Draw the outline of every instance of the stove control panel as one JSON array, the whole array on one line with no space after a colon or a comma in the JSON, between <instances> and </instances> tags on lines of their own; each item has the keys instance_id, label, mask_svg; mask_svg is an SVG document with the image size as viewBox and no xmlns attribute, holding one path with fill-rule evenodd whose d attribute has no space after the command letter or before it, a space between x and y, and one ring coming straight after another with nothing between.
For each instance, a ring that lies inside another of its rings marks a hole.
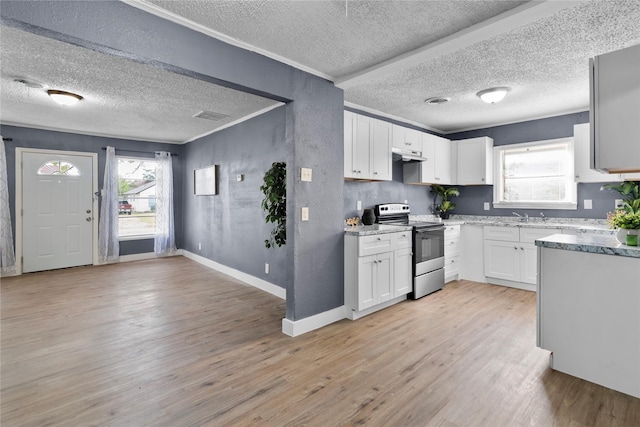
<instances>
[{"instance_id":1,"label":"stove control panel","mask_svg":"<svg viewBox=\"0 0 640 427\"><path fill-rule=\"evenodd\" d=\"M387 204L380 204L375 206L375 212L376 216L381 217L392 215L404 214L407 215L410 213L410 208L408 204L400 203L389 203Z\"/></svg>"}]
</instances>

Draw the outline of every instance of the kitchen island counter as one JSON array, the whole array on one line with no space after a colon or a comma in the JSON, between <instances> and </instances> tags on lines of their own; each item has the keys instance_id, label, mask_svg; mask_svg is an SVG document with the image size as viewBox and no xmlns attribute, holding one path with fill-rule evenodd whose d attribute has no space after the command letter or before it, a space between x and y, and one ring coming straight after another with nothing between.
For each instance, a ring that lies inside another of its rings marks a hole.
<instances>
[{"instance_id":1,"label":"kitchen island counter","mask_svg":"<svg viewBox=\"0 0 640 427\"><path fill-rule=\"evenodd\" d=\"M550 236L535 240L536 246L540 247L572 251L585 252L597 254L616 255L628 257L640 258L640 247L634 246L629 246L619 243L615 237L610 235L579 235L555 234Z\"/></svg>"}]
</instances>

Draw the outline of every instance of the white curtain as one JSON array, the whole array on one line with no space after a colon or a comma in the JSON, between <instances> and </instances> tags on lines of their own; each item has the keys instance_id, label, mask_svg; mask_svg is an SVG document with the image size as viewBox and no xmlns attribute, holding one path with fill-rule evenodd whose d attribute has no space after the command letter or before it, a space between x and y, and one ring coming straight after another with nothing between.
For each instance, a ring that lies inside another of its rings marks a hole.
<instances>
[{"instance_id":1,"label":"white curtain","mask_svg":"<svg viewBox=\"0 0 640 427\"><path fill-rule=\"evenodd\" d=\"M166 152L156 152L155 156L156 160L156 220L154 246L155 253L158 255L167 254L175 251L174 215L173 206L173 181L172 162L170 153Z\"/></svg>"},{"instance_id":2,"label":"white curtain","mask_svg":"<svg viewBox=\"0 0 640 427\"><path fill-rule=\"evenodd\" d=\"M11 215L10 217L7 171L5 147L4 141L0 138L0 272L5 273L15 270L15 255L13 243Z\"/></svg>"},{"instance_id":3,"label":"white curtain","mask_svg":"<svg viewBox=\"0 0 640 427\"><path fill-rule=\"evenodd\" d=\"M119 232L118 203L118 169L117 160L114 147L107 147L106 156L103 188L99 224L99 237L98 242L99 262L104 263L118 261L119 257L119 241L118 236Z\"/></svg>"}]
</instances>

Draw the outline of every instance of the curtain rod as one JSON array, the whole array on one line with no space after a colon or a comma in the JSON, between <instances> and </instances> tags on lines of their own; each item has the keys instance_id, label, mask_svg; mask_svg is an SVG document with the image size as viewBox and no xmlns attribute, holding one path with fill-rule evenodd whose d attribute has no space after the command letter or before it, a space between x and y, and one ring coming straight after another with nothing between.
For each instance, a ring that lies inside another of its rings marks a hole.
<instances>
[{"instance_id":1,"label":"curtain rod","mask_svg":"<svg viewBox=\"0 0 640 427\"><path fill-rule=\"evenodd\" d=\"M136 150L124 149L116 148L116 151L121 151L137 153L152 154L159 152L160 152L160 150L152 152ZM178 156L178 154L174 153L169 153L171 157L172 156ZM106 150L108 148L106 147L102 147L102 150Z\"/></svg>"}]
</instances>

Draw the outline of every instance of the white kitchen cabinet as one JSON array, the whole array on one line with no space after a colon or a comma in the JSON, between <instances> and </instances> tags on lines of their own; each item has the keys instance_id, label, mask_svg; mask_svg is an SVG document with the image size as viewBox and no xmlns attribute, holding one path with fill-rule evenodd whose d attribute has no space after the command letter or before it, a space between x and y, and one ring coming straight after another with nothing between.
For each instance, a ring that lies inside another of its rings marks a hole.
<instances>
[{"instance_id":1,"label":"white kitchen cabinet","mask_svg":"<svg viewBox=\"0 0 640 427\"><path fill-rule=\"evenodd\" d=\"M422 155L426 160L419 162L413 162L404 164L403 169L403 182L406 184L429 184L452 185L456 183L456 176L457 164L453 164L453 159L458 159L454 150L456 145L447 139L426 133L422 133Z\"/></svg>"},{"instance_id":2,"label":"white kitchen cabinet","mask_svg":"<svg viewBox=\"0 0 640 427\"><path fill-rule=\"evenodd\" d=\"M353 320L406 299L406 295L412 290L412 264L411 231L360 236L352 235L345 235L344 268L344 296L346 316Z\"/></svg>"},{"instance_id":3,"label":"white kitchen cabinet","mask_svg":"<svg viewBox=\"0 0 640 427\"><path fill-rule=\"evenodd\" d=\"M591 60L591 96L590 121L592 125L591 132L591 164L594 169L600 169L611 173L640 172L640 44L598 56Z\"/></svg>"},{"instance_id":4,"label":"white kitchen cabinet","mask_svg":"<svg viewBox=\"0 0 640 427\"><path fill-rule=\"evenodd\" d=\"M535 291L537 280L537 251L534 243L537 239L562 232L560 228L543 228L508 226L484 226L484 272L488 282L498 284Z\"/></svg>"},{"instance_id":5,"label":"white kitchen cabinet","mask_svg":"<svg viewBox=\"0 0 640 427\"><path fill-rule=\"evenodd\" d=\"M575 181L584 183L603 182L614 182L620 180L620 174L609 174L597 171L591 168L590 155L590 123L574 125L574 165Z\"/></svg>"},{"instance_id":6,"label":"white kitchen cabinet","mask_svg":"<svg viewBox=\"0 0 640 427\"><path fill-rule=\"evenodd\" d=\"M461 227L460 242L461 240L460 250L461 272L461 278L465 280L469 280L477 282L486 283L486 278L484 274L484 234L482 225L464 224Z\"/></svg>"},{"instance_id":7,"label":"white kitchen cabinet","mask_svg":"<svg viewBox=\"0 0 640 427\"><path fill-rule=\"evenodd\" d=\"M344 177L348 179L377 180L392 180L391 151L391 124L380 120L345 111L344 116Z\"/></svg>"},{"instance_id":8,"label":"white kitchen cabinet","mask_svg":"<svg viewBox=\"0 0 640 427\"><path fill-rule=\"evenodd\" d=\"M447 225L444 232L445 242L444 252L445 262L444 270L445 274L445 283L459 279L461 270L460 241L460 225Z\"/></svg>"},{"instance_id":9,"label":"white kitchen cabinet","mask_svg":"<svg viewBox=\"0 0 640 427\"><path fill-rule=\"evenodd\" d=\"M640 173L625 173L621 174L615 173L604 173L597 170L591 169L590 148L590 123L574 125L574 159L575 181L584 183L615 182L621 182L625 180L629 180L636 181L640 180Z\"/></svg>"},{"instance_id":10,"label":"white kitchen cabinet","mask_svg":"<svg viewBox=\"0 0 640 427\"><path fill-rule=\"evenodd\" d=\"M493 139L488 137L480 137L457 141L457 185L489 185L493 184Z\"/></svg>"},{"instance_id":11,"label":"white kitchen cabinet","mask_svg":"<svg viewBox=\"0 0 640 427\"><path fill-rule=\"evenodd\" d=\"M421 138L422 132L394 124L392 127L392 146L396 148L403 149L418 151L422 151L422 145Z\"/></svg>"}]
</instances>

